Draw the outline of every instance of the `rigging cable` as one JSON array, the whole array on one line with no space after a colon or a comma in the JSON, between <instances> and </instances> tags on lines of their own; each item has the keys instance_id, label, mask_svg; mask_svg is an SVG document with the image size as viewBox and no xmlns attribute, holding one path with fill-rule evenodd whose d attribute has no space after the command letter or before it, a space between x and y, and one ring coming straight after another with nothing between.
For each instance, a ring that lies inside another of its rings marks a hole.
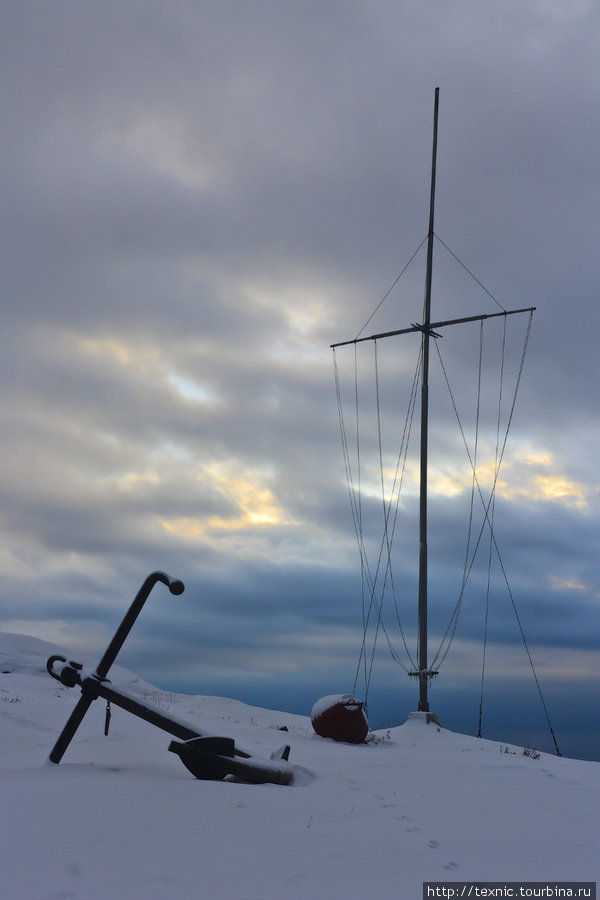
<instances>
[{"instance_id":1,"label":"rigging cable","mask_svg":"<svg viewBox=\"0 0 600 900\"><path fill-rule=\"evenodd\" d=\"M438 354L450 393L455 412L468 456L473 469L479 495L484 508L484 519L475 550L473 554L467 575L469 578L486 522L490 530L490 537L500 566L529 662L548 726L553 740L557 755L561 756L557 741L526 638L495 535L489 512L495 493L500 470L514 413L518 391L521 379L532 324L533 312L530 313L516 384L501 450L498 458L489 501L486 506L483 496L475 471L462 426L439 351ZM454 625L451 636L441 659L437 664L438 669L446 657L456 630L457 621L466 585L466 580L462 585L459 598L449 624L433 662L432 667L436 663L453 621Z\"/></svg>"},{"instance_id":2,"label":"rigging cable","mask_svg":"<svg viewBox=\"0 0 600 900\"><path fill-rule=\"evenodd\" d=\"M400 658L393 646L382 617L385 592L389 577L399 629L405 650L411 665L415 666L406 641L399 613L392 569L391 553L400 496L405 470L409 439L416 399L416 386L418 382L418 373L420 366L420 356L416 367L402 439L391 490L389 502L386 503L381 425L379 378L379 370L377 352L377 341L374 341L374 348L377 424L384 530L380 547L375 582L378 577L384 545L387 551L386 564L381 591L381 599L377 604L377 624L372 648L367 689L370 684L379 627L383 630L392 656L408 673L409 669ZM390 537L389 520L397 484L398 489L393 522ZM403 463L398 484L398 475L402 458ZM375 599L375 583L370 603Z\"/></svg>"},{"instance_id":3,"label":"rigging cable","mask_svg":"<svg viewBox=\"0 0 600 900\"><path fill-rule=\"evenodd\" d=\"M511 426L526 355L532 323L533 312L530 312L516 383L501 450L495 471L489 499L486 504L477 476L462 424L437 342L436 347L439 359L465 448L474 476L478 493L484 510L484 515L482 524L468 570L464 578L456 605L447 628L434 659L432 666L437 663L438 668L445 659L456 630L457 622L467 582L473 567L486 524L487 524L493 537L494 532L489 516L489 511L493 500ZM439 664L437 661L451 630L451 636Z\"/></svg>"},{"instance_id":4,"label":"rigging cable","mask_svg":"<svg viewBox=\"0 0 600 900\"><path fill-rule=\"evenodd\" d=\"M358 547L361 567L361 573L364 586L364 579L370 581L370 574L367 560L365 554L364 539L362 529L362 509L360 499L360 493L355 486L344 417L340 381L336 354L334 348L333 356L335 384L340 432L346 477L346 481L353 523ZM363 604L363 627L367 628L364 622L364 601ZM358 394L355 390L355 399ZM357 378L355 369L355 382Z\"/></svg>"},{"instance_id":5,"label":"rigging cable","mask_svg":"<svg viewBox=\"0 0 600 900\"><path fill-rule=\"evenodd\" d=\"M354 348L354 395L355 417L356 427L355 431L356 437L356 453L358 480L358 518L360 546L364 553L364 537L362 527L362 505L361 472L360 433L359 404L358 379L358 365L357 346L355 343ZM363 626L363 633L365 632L367 620L365 612L365 568L363 560L363 555L361 552L361 602ZM366 655L364 661L364 678L366 683L367 674L366 665ZM356 682L356 677L353 689L354 693Z\"/></svg>"},{"instance_id":6,"label":"rigging cable","mask_svg":"<svg viewBox=\"0 0 600 900\"><path fill-rule=\"evenodd\" d=\"M495 506L495 491L491 512L491 526L488 556L488 564L483 643L482 652L482 663L477 737L482 737L483 703L487 650L488 629L492 558L493 543L491 537L494 522ZM501 350L501 361L499 381L498 402L496 429L495 459L494 464L496 470L498 465L499 445L503 391L506 339L507 319L505 317L504 322Z\"/></svg>"},{"instance_id":7,"label":"rigging cable","mask_svg":"<svg viewBox=\"0 0 600 900\"><path fill-rule=\"evenodd\" d=\"M400 495L402 488L406 466L412 426L416 404L421 369L422 351L422 341L419 345L419 352L414 374L409 403L409 407L405 421L401 445L405 447L398 491L398 498L395 505L394 518L392 526L390 546L388 553L388 562L397 622L402 636L405 648L413 670L418 666L413 659L404 638L399 612L391 562L391 546L393 542L398 516ZM392 490L392 496L398 476L398 471L400 460L399 454Z\"/></svg>"},{"instance_id":8,"label":"rigging cable","mask_svg":"<svg viewBox=\"0 0 600 900\"><path fill-rule=\"evenodd\" d=\"M422 247L428 239L428 235L425 236L404 267L388 289L380 301L357 334L355 339L358 339L368 324L372 319L388 297L396 285L402 277Z\"/></svg>"},{"instance_id":9,"label":"rigging cable","mask_svg":"<svg viewBox=\"0 0 600 900\"><path fill-rule=\"evenodd\" d=\"M547 707L542 692L535 668L516 605L513 594L510 587L507 576L494 535L492 535L494 546L499 562L520 632L525 648L538 692L556 751L557 756L562 756L558 746L557 740L551 723Z\"/></svg>"},{"instance_id":10,"label":"rigging cable","mask_svg":"<svg viewBox=\"0 0 600 900\"><path fill-rule=\"evenodd\" d=\"M476 419L475 426L475 436L473 460L473 473L471 481L471 490L468 526L463 574L463 585L466 581L471 540L473 521L476 480L477 458L478 454L479 430L481 403L481 394L483 351L483 319L480 323L479 355L477 389Z\"/></svg>"},{"instance_id":11,"label":"rigging cable","mask_svg":"<svg viewBox=\"0 0 600 900\"><path fill-rule=\"evenodd\" d=\"M448 252L478 285L496 304L503 312L507 312L505 308L497 299L474 274L451 249L445 243L436 233L435 236L436 238Z\"/></svg>"},{"instance_id":12,"label":"rigging cable","mask_svg":"<svg viewBox=\"0 0 600 900\"><path fill-rule=\"evenodd\" d=\"M356 688L361 659L366 655L366 639L372 611L374 604L377 610L378 621L371 659L371 664L368 675L365 679L365 690L368 695L372 671L377 634L380 626L384 634L392 658L408 673L409 669L395 650L388 631L382 617L382 611L388 572L394 593L394 599L397 618L404 645L410 664L414 667L415 663L411 656L403 633L397 603L389 552L383 588L381 590L381 600L376 597L377 587L385 543L385 533L380 543L374 579L367 564L367 570L370 581L371 592L368 612L364 629L360 654L353 689ZM392 532L392 541L397 519L400 495L406 464L410 435L416 402L418 379L420 367L420 353L414 376L398 459L395 472L391 499L387 509L384 503L384 520L387 527L401 462L402 464ZM367 560L366 550L363 545L364 560Z\"/></svg>"},{"instance_id":13,"label":"rigging cable","mask_svg":"<svg viewBox=\"0 0 600 900\"><path fill-rule=\"evenodd\" d=\"M409 670L394 648L390 636L381 616L383 600L388 573L394 594L396 615L407 655L411 665L415 665L407 645L402 629L396 597L390 558L391 546L397 519L400 494L405 469L412 422L416 403L420 355L416 365L399 455L396 467L390 502L384 510L384 519L388 536L390 532L388 524L397 483L398 491L388 550L388 558L385 580L380 601L376 596L383 551L386 544L385 533L380 545L375 576L371 572L364 540L362 516L360 474L360 445L358 375L357 364L355 358L355 370L354 403L357 422L356 435L358 460L356 480L350 456L348 437L344 415L342 395L335 348L333 354L335 385L341 438L347 486L356 539L358 544L363 588L363 637L354 684L355 690L362 661L364 669L366 692L369 686L372 666L367 672L366 663L366 641L373 605L375 605L381 628L385 636L392 658L408 672ZM364 598L365 584L370 594L368 609L365 613Z\"/></svg>"},{"instance_id":14,"label":"rigging cable","mask_svg":"<svg viewBox=\"0 0 600 900\"><path fill-rule=\"evenodd\" d=\"M347 436L336 355L333 350L335 384L341 437L347 485L352 516L359 552L362 576L368 587L371 595L369 611L364 619L363 628L363 638L353 691L356 687L361 661L365 655L365 646L370 614L374 597L376 580L372 577L365 548L362 527L362 516L360 500L356 498L357 490L354 479L348 446ZM395 655L387 631L383 628L393 657L402 665L402 661ZM365 661L365 681L367 680L366 665Z\"/></svg>"},{"instance_id":15,"label":"rigging cable","mask_svg":"<svg viewBox=\"0 0 600 900\"><path fill-rule=\"evenodd\" d=\"M482 708L487 639L492 543L496 551L523 641L546 718L554 743L557 755L561 756L560 752L532 659L495 537L493 522L495 506L496 486L512 420L534 314L530 312L526 335L513 399L501 452L498 458L498 441L499 435L506 334L506 317L504 321L504 326L496 443L495 475L488 504L485 505L476 474L476 467L472 461L474 479L484 507L484 520L468 573L463 578L463 583L457 604L453 613L454 625L448 645L439 663L438 668L445 659L454 636L466 583L473 565L486 520L490 529L490 546L488 558L488 578L484 632L484 640L481 685L478 736L481 736ZM447 251L497 305L501 310L506 311L504 307L436 233L437 239ZM470 456L454 400L450 391L453 404L469 459ZM449 625L432 664L434 666L448 633ZM442 367L449 390L450 386L442 362ZM438 345L436 341L436 348L441 361ZM491 518L489 512L491 506Z\"/></svg>"}]
</instances>

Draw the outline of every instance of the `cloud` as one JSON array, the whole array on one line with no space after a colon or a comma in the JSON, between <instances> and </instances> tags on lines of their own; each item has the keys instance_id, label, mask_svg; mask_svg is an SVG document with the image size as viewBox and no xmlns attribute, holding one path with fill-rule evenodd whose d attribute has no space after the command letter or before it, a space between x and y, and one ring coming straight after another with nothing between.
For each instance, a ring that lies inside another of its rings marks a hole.
<instances>
[{"instance_id":1,"label":"cloud","mask_svg":"<svg viewBox=\"0 0 600 900\"><path fill-rule=\"evenodd\" d=\"M3 194L0 520L4 582L0 603L2 627L59 637L85 649L104 644L148 570L170 569L188 584L183 606L153 595L131 638L131 659L145 674L193 684L186 658L204 660L217 693L251 681L266 702L349 688L362 638L360 568L340 445L330 343L355 337L426 235L433 89L441 87L434 273L435 319L508 309L537 306L520 381L527 316L446 330L431 361L430 547L433 632L442 635L462 584L470 502L474 494L471 554L485 517L470 465L472 461L486 503L507 429L509 433L496 486L494 533L532 641L565 652L590 649L597 626L597 403L595 198L598 10L590 3L490 7L348 2L279 4L257 0L233 6L194 0L172 4L25 0L2 11L3 134L0 163ZM419 348L418 337L377 342L379 421L377 414L373 345L357 350L361 444L361 510L369 559L380 554L384 498L392 496ZM394 574L410 639L414 643L417 538L418 426L415 416L395 527ZM409 326L422 317L424 246L367 327L374 332ZM480 639L490 539L484 526L456 637L470 646ZM494 552L493 575L502 602L491 615L498 647L510 657L520 639ZM349 444L355 454L354 351L336 351ZM392 676L380 690L389 708Z\"/></svg>"}]
</instances>

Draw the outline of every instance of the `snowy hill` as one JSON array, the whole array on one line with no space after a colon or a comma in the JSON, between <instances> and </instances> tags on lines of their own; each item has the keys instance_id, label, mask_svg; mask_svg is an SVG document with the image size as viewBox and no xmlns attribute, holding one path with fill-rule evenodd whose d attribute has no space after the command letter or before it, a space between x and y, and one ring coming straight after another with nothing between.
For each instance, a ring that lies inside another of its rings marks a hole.
<instances>
[{"instance_id":1,"label":"snowy hill","mask_svg":"<svg viewBox=\"0 0 600 900\"><path fill-rule=\"evenodd\" d=\"M115 665L110 678L165 711L203 730L233 737L250 751L266 756L285 742L290 744L295 783L289 786L197 781L168 750L169 735L114 707L109 737L104 737L104 701L94 702L59 766L46 760L80 693L49 678L45 660L52 654L77 655L30 637L0 633L0 779L2 803L1 896L24 900L131 900L191 900L195 898L356 898L368 896L421 898L422 881L593 881L597 877L600 764L556 757L454 733L416 718L388 731L376 733L371 743L351 746L316 737L308 718L255 708L226 699L165 693ZM284 740L278 728L288 727Z\"/></svg>"}]
</instances>

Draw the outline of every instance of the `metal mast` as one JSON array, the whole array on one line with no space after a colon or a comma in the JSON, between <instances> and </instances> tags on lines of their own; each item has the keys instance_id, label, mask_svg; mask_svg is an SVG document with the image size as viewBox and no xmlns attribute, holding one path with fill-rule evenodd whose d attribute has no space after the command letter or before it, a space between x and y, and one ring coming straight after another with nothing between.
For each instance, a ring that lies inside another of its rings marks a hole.
<instances>
[{"instance_id":1,"label":"metal mast","mask_svg":"<svg viewBox=\"0 0 600 900\"><path fill-rule=\"evenodd\" d=\"M427 612L428 592L427 522L428 414L429 386L429 346L431 334L431 299L433 256L435 196L439 88L435 88L435 95L429 221L425 291L424 316L422 328L422 372L421 395L420 473L419 549L418 625L418 643L419 711L429 711L428 694L428 681L430 676L427 659Z\"/></svg>"},{"instance_id":2,"label":"metal mast","mask_svg":"<svg viewBox=\"0 0 600 900\"><path fill-rule=\"evenodd\" d=\"M430 679L438 672L428 667L428 573L427 518L428 470L429 369L430 338L438 338L437 328L485 320L491 318L535 311L535 307L516 309L433 322L431 320L431 305L434 229L439 88L435 88L435 95L428 239L423 322L404 328L332 344L332 348L409 333L420 333L422 342L420 455L419 552L418 611L418 670L408 674L419 678L419 693L418 710L429 714L428 689Z\"/></svg>"}]
</instances>

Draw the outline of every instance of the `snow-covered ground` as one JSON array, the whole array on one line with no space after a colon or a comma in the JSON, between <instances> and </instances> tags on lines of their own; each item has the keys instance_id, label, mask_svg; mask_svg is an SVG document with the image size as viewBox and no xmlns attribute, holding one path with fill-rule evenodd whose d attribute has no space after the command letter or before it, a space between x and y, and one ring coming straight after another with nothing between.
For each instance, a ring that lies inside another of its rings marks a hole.
<instances>
[{"instance_id":1,"label":"snow-covered ground","mask_svg":"<svg viewBox=\"0 0 600 900\"><path fill-rule=\"evenodd\" d=\"M113 706L110 735L104 738L104 701L94 702L59 766L46 760L80 693L51 679L44 668L49 654L58 653L78 659L78 655L30 637L0 634L0 783L1 787L0 896L18 900L192 900L196 898L358 898L367 897L422 898L422 881L595 881L599 866L600 763L560 758L451 732L418 719L376 734L371 742L353 747L315 736L309 718L250 707L233 700L165 693L115 665L109 672L114 686L122 683L167 713L187 720L199 729L233 737L243 747L266 757L283 743L290 743L295 782L290 786L197 781L168 749L169 735Z\"/></svg>"}]
</instances>

